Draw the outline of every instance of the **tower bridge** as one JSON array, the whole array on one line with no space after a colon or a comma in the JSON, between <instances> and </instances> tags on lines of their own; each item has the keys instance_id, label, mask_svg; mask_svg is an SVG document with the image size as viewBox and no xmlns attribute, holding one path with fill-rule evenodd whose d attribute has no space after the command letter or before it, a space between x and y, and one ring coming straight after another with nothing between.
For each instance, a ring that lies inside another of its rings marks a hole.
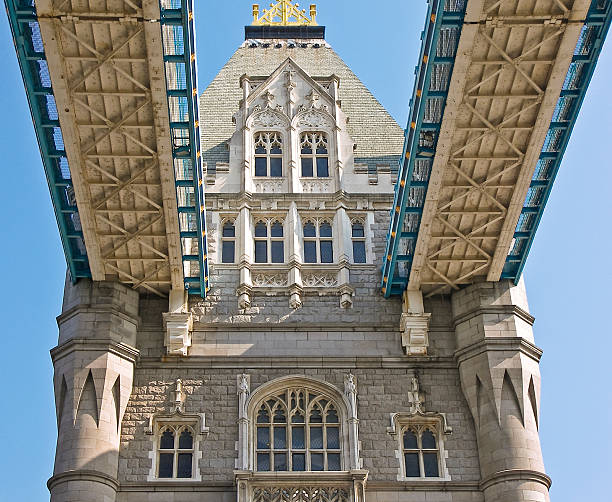
<instances>
[{"instance_id":1,"label":"tower bridge","mask_svg":"<svg viewBox=\"0 0 612 502\"><path fill-rule=\"evenodd\" d=\"M612 19L612 0L429 0L407 126L403 131L325 40L325 27L317 24L317 6L278 0L265 10L253 5L253 22L233 55L205 91L199 94L192 0L5 0L15 45L68 267L57 345L52 351L58 432L54 473L48 483L52 502L152 502L209 500L213 502L364 502L371 500L470 502L549 501L550 478L546 475L540 444L540 349L535 345L521 273Z\"/></svg>"},{"instance_id":2,"label":"tower bridge","mask_svg":"<svg viewBox=\"0 0 612 502\"><path fill-rule=\"evenodd\" d=\"M398 182L383 268L382 290L387 297L407 290L422 290L429 295L456 290L480 276L491 282L506 279L519 280L567 144L609 27L612 7L609 2L552 0L517 2L489 0L430 1L416 77Z\"/></svg>"}]
</instances>

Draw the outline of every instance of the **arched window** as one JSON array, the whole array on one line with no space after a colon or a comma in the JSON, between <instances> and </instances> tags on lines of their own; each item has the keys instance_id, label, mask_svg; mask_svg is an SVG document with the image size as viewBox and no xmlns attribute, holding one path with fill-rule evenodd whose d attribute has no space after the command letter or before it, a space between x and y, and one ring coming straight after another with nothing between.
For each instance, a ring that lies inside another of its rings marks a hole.
<instances>
[{"instance_id":1,"label":"arched window","mask_svg":"<svg viewBox=\"0 0 612 502\"><path fill-rule=\"evenodd\" d=\"M437 432L435 428L430 426L409 426L404 429L402 433L402 447L405 478L421 478L440 477L439 452L439 448L437 438Z\"/></svg>"},{"instance_id":2,"label":"arched window","mask_svg":"<svg viewBox=\"0 0 612 502\"><path fill-rule=\"evenodd\" d=\"M283 173L282 146L282 135L278 132L261 132L256 134L254 138L255 152L255 177L282 177Z\"/></svg>"},{"instance_id":3,"label":"arched window","mask_svg":"<svg viewBox=\"0 0 612 502\"><path fill-rule=\"evenodd\" d=\"M266 397L255 409L255 465L257 471L342 471L342 460L341 429L338 407L328 396L305 388L295 387L280 391Z\"/></svg>"},{"instance_id":4,"label":"arched window","mask_svg":"<svg viewBox=\"0 0 612 502\"><path fill-rule=\"evenodd\" d=\"M194 434L192 429L188 427L175 428L171 426L165 426L160 432L158 442L158 452L157 465L158 467L157 478L193 478L194 441Z\"/></svg>"},{"instance_id":5,"label":"arched window","mask_svg":"<svg viewBox=\"0 0 612 502\"><path fill-rule=\"evenodd\" d=\"M236 239L235 226L234 221L228 220L223 223L222 230L222 256L221 263L234 263L235 259L235 249Z\"/></svg>"},{"instance_id":6,"label":"arched window","mask_svg":"<svg viewBox=\"0 0 612 502\"><path fill-rule=\"evenodd\" d=\"M324 133L318 132L305 132L300 137L301 159L301 177L329 177L329 165L328 142L327 137Z\"/></svg>"},{"instance_id":7,"label":"arched window","mask_svg":"<svg viewBox=\"0 0 612 502\"><path fill-rule=\"evenodd\" d=\"M284 263L284 237L283 222L276 220L260 220L255 224L254 235L255 263Z\"/></svg>"},{"instance_id":8,"label":"arched window","mask_svg":"<svg viewBox=\"0 0 612 502\"><path fill-rule=\"evenodd\" d=\"M352 222L352 238L353 260L354 263L366 263L365 233L365 229L364 224L360 221L356 220Z\"/></svg>"},{"instance_id":9,"label":"arched window","mask_svg":"<svg viewBox=\"0 0 612 502\"><path fill-rule=\"evenodd\" d=\"M333 263L333 251L332 226L330 222L326 220L307 220L303 226L303 233L304 263Z\"/></svg>"}]
</instances>

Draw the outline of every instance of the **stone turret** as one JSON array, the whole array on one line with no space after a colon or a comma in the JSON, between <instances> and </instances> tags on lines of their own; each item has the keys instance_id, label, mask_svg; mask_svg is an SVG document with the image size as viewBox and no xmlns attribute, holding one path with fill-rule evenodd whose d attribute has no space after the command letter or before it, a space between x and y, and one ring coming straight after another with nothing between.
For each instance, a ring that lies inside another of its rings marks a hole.
<instances>
[{"instance_id":1,"label":"stone turret","mask_svg":"<svg viewBox=\"0 0 612 502\"><path fill-rule=\"evenodd\" d=\"M451 296L457 343L456 358L458 362L462 388L474 419L477 437L481 474L481 487L485 496L485 502L514 502L526 500L549 501L550 479L545 473L538 432L540 384L539 361L542 352L534 344L532 329L534 318L529 314L523 281L515 286L509 281L479 283L456 292Z\"/></svg>"},{"instance_id":2,"label":"stone turret","mask_svg":"<svg viewBox=\"0 0 612 502\"><path fill-rule=\"evenodd\" d=\"M58 318L59 332L59 345L51 351L54 367L54 382L58 427L58 439L53 477L48 482L52 502L114 501L119 485L117 478L121 422L132 388L134 363L138 356L135 344L138 321L138 293L118 283L96 282L81 280L76 284L66 283L62 313Z\"/></svg>"}]
</instances>

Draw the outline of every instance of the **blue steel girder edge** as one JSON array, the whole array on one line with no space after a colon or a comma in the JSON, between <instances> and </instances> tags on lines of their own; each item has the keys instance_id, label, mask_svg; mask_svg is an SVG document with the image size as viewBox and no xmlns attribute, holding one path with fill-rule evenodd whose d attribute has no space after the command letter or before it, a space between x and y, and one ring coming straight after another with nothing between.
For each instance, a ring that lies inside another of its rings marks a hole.
<instances>
[{"instance_id":1,"label":"blue steel girder edge","mask_svg":"<svg viewBox=\"0 0 612 502\"><path fill-rule=\"evenodd\" d=\"M412 182L415 161L417 157L418 146L421 130L434 131L435 137L431 150L433 155L436 147L454 67L454 61L463 23L466 0L431 0L429 6L413 91L403 153L400 163L389 230L387 236L387 243L382 270L382 292L385 297L401 293L406 289L409 275L401 277L396 274L398 262L406 262L409 271L413 260L411 255L398 255L398 247L401 239L407 239L416 244L424 202L426 198L430 173L425 181ZM452 58L436 55L441 28L458 28ZM446 64L450 66L446 90L430 91L431 74L436 63ZM427 102L429 97L442 99L440 119L437 123L424 126L423 119ZM417 231L407 236L401 229L406 213L418 214ZM407 198L411 188L417 186L424 187L424 193L419 207L407 207Z\"/></svg>"},{"instance_id":2,"label":"blue steel girder edge","mask_svg":"<svg viewBox=\"0 0 612 502\"><path fill-rule=\"evenodd\" d=\"M550 195L565 152L596 66L604 42L612 20L612 0L592 0L591 6L587 15L583 31L592 27L598 31L593 41L588 55L576 54L583 40L579 39L565 82L571 77L573 63L582 63L587 66L581 78L577 89L563 89L556 106L556 111L565 97L571 97L575 98L567 120L558 123L554 114L546 137L554 130L561 130L561 136L558 146L554 152L547 152L547 141L544 145L538 161L550 159L553 163L546 180L532 180L530 188L535 187L541 188L542 192L537 204L533 205L528 204L529 191L513 236L513 244L506 259L501 279L510 279L518 283L525 265L547 202ZM528 230L521 228L522 218L528 215L534 215ZM519 242L519 252L515 254L510 254ZM535 178L538 173L536 169Z\"/></svg>"},{"instance_id":3,"label":"blue steel girder edge","mask_svg":"<svg viewBox=\"0 0 612 502\"><path fill-rule=\"evenodd\" d=\"M164 55L164 66L168 62L179 62L184 64L186 85L184 90L171 89L167 81L168 97L170 103L170 97L185 97L188 109L188 121L179 123L173 123L171 118L171 134L176 130L184 128L189 131L189 147L188 152L193 171L193 181L189 184L177 179L174 159L185 159L185 154L173 145L173 166L178 205L178 188L190 186L194 191L194 205L190 208L180 208L178 217L181 241L183 274L185 270L185 262L199 261L199 277L184 277L185 288L189 293L205 297L208 289L208 270L207 249L203 173L201 160L199 118L199 95L197 91L197 78L195 36L193 9L192 0L160 0L161 27L167 25L182 26L183 55ZM196 231L188 230L180 230L181 223L179 214L186 212L194 214L196 221ZM194 255L187 254L183 246L183 238L198 238L198 260L193 259Z\"/></svg>"},{"instance_id":4,"label":"blue steel girder edge","mask_svg":"<svg viewBox=\"0 0 612 502\"><path fill-rule=\"evenodd\" d=\"M89 278L91 275L82 232L74 227L74 221L70 222L78 213L76 201L71 205L68 195L73 186L71 178L62 176L60 163L62 158L65 162L65 168L69 170L65 151L58 149L52 135L61 130L58 120L49 118L49 109L41 103L42 99L47 100L51 97L55 103L52 87L43 86L40 77L41 66L38 71L33 67L42 61L47 62L43 49L35 52L30 23L39 24L33 0L5 0L5 5L20 69L22 76L36 136L58 226L63 250L72 282L80 278ZM73 248L72 242L81 240L81 245L85 253ZM54 129L50 135L45 129Z\"/></svg>"}]
</instances>

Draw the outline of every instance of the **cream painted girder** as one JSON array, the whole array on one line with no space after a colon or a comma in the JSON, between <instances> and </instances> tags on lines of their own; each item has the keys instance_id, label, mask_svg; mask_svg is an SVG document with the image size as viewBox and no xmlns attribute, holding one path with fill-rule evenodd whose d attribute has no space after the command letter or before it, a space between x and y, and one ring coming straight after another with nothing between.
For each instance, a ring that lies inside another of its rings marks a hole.
<instances>
[{"instance_id":1,"label":"cream painted girder","mask_svg":"<svg viewBox=\"0 0 612 502\"><path fill-rule=\"evenodd\" d=\"M93 279L117 281L129 284L135 289L165 296L171 288L184 289L170 134L163 56L159 0L37 0L36 7L60 122Z\"/></svg>"},{"instance_id":2,"label":"cream painted girder","mask_svg":"<svg viewBox=\"0 0 612 502\"><path fill-rule=\"evenodd\" d=\"M589 0L468 0L467 7L439 137L409 279L408 290L420 289L430 295L458 288L480 276L490 281L499 280L523 203L590 4Z\"/></svg>"}]
</instances>

